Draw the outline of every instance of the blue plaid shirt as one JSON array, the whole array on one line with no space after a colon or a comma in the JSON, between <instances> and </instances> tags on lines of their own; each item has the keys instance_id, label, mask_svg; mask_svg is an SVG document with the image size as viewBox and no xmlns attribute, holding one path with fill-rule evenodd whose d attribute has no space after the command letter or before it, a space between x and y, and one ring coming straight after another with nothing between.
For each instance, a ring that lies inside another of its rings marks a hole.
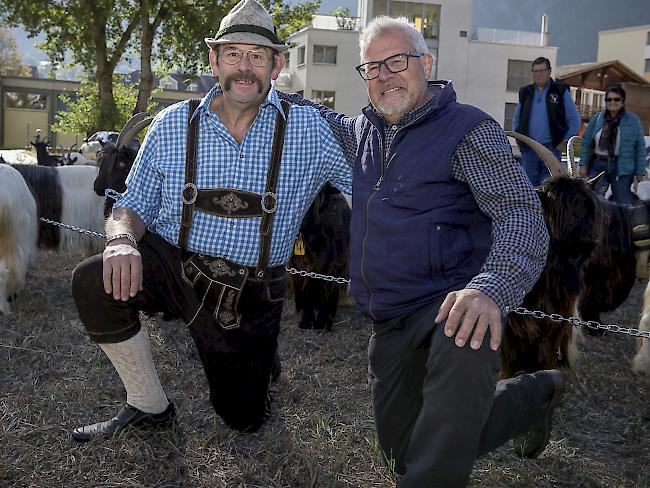
<instances>
[{"instance_id":1,"label":"blue plaid shirt","mask_svg":"<svg viewBox=\"0 0 650 488\"><path fill-rule=\"evenodd\" d=\"M301 221L314 198L327 181L345 193L351 193L352 172L328 124L314 108L292 105L289 113L277 191L278 206L274 223L269 266L282 265L290 256ZM160 112L152 123L126 182L127 190L114 206L127 208L138 214L150 230L157 233L172 244L177 245L182 209L181 190L184 184L185 161L189 100L171 106ZM209 106L213 98L221 93L221 88L217 83L202 100L194 115L201 118L198 147L196 184L199 189L234 188L262 194L265 187L276 117L282 110L276 91L272 87L240 146ZM195 209L188 242L188 250L226 258L241 265L254 266L258 262L260 239L259 232L260 218L228 218L212 215Z\"/></svg>"}]
</instances>

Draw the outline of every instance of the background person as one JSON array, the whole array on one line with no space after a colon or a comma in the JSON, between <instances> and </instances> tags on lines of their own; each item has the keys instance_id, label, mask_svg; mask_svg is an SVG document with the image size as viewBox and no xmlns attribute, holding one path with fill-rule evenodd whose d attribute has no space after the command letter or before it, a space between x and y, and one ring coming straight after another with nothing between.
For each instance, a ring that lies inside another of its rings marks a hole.
<instances>
[{"instance_id":1,"label":"background person","mask_svg":"<svg viewBox=\"0 0 650 488\"><path fill-rule=\"evenodd\" d=\"M548 148L554 153L558 160L562 159L562 152L569 138L577 134L580 127L581 120L567 85L552 79L550 62L547 58L539 57L532 62L533 83L522 87L519 91L519 100L513 118L513 126L515 131L530 137ZM538 186L551 175L541 159L530 148L520 145L522 162L523 167L533 186Z\"/></svg>"},{"instance_id":2,"label":"background person","mask_svg":"<svg viewBox=\"0 0 650 488\"><path fill-rule=\"evenodd\" d=\"M625 109L625 90L619 85L607 88L605 95L606 109L592 117L583 135L579 175L592 177L605 171L604 176L598 181L595 190L604 194L610 185L614 201L623 204L632 204L631 186L635 178L640 183L646 176L645 145L642 125L637 115Z\"/></svg>"}]
</instances>

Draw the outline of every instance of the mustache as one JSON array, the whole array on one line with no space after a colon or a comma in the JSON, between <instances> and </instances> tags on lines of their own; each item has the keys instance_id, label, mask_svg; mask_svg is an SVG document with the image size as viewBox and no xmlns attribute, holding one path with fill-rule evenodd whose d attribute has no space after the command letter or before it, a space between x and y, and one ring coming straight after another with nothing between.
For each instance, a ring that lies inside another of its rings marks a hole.
<instances>
[{"instance_id":1,"label":"mustache","mask_svg":"<svg viewBox=\"0 0 650 488\"><path fill-rule=\"evenodd\" d=\"M223 87L225 91L229 91L232 87L232 83L236 80L240 80L253 81L257 85L259 94L263 93L264 87L261 79L252 73L240 73L238 74L233 74L229 76L224 80Z\"/></svg>"}]
</instances>

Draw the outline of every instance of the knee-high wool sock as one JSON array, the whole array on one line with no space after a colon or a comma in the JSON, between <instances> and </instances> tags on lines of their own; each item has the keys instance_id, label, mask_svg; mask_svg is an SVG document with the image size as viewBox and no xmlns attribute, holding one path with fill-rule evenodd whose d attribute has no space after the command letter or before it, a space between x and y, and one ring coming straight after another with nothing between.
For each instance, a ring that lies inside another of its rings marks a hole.
<instances>
[{"instance_id":1,"label":"knee-high wool sock","mask_svg":"<svg viewBox=\"0 0 650 488\"><path fill-rule=\"evenodd\" d=\"M164 392L152 358L150 338L147 332L143 326L136 335L124 342L99 344L115 368L122 381L127 393L127 403L143 412L155 414L163 412L167 407L169 402Z\"/></svg>"}]
</instances>

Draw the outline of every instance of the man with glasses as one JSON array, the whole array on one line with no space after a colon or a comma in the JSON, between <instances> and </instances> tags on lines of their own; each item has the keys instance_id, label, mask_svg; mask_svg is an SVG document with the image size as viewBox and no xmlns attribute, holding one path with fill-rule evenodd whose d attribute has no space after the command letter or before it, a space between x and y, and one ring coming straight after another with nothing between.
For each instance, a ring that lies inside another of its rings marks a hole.
<instances>
[{"instance_id":1,"label":"man with glasses","mask_svg":"<svg viewBox=\"0 0 650 488\"><path fill-rule=\"evenodd\" d=\"M107 246L103 254L82 262L74 271L72 284L74 300L89 337L102 348L119 374L127 393L127 402L113 419L75 429L71 436L80 443L96 437L112 435L129 427L161 427L170 425L176 417L175 408L165 394L154 366L148 332L140 325L139 312L162 312L179 317L187 324L206 373L213 407L229 427L246 433L258 430L270 413L269 379L277 344L286 280L284 264L291 254L301 220L317 193L327 181L348 194L351 190L351 170L332 131L315 109L282 104L271 84L284 66L286 45L277 38L271 17L256 0L243 0L224 17L215 38L206 38L212 72L220 81L199 101L186 101L168 107L155 117L127 179L127 191L116 203L106 225Z\"/></svg>"},{"instance_id":2,"label":"man with glasses","mask_svg":"<svg viewBox=\"0 0 650 488\"><path fill-rule=\"evenodd\" d=\"M353 202L351 232L351 289L360 311L373 319L373 332L369 345L369 374L379 445L399 476L398 488L455 487L466 485L475 459L516 436L515 448L520 455L536 458L549 442L552 414L565 384L558 370L525 374L497 383L503 317L531 289L543 267L549 239L537 196L520 165L513 160L510 146L500 126L480 109L457 103L451 82L428 82L433 64L424 37L403 18L376 17L360 35L361 65L356 68L366 84L370 103L359 117L347 117L320 106L321 113L330 123L353 167ZM312 104L293 94L292 103Z\"/></svg>"},{"instance_id":3,"label":"man with glasses","mask_svg":"<svg viewBox=\"0 0 650 488\"><path fill-rule=\"evenodd\" d=\"M550 61L544 57L539 57L532 62L533 83L522 87L519 92L519 99L513 119L513 128L517 132L528 136L550 149L560 161L568 139L578 132L581 120L567 85L552 79ZM530 148L520 145L521 151L522 164L533 186L538 186L551 175L543 162Z\"/></svg>"}]
</instances>

